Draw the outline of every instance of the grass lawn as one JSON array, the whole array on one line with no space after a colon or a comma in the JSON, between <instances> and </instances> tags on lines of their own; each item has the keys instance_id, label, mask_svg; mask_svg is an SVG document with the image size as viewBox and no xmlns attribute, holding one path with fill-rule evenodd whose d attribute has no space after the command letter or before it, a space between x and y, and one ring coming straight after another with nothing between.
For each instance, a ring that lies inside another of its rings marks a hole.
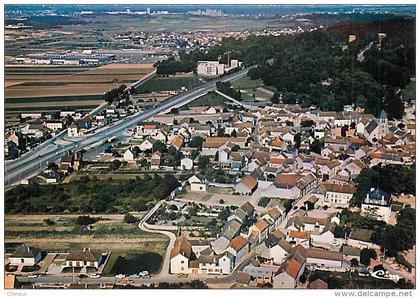
<instances>
[{"instance_id":1,"label":"grass lawn","mask_svg":"<svg viewBox=\"0 0 420 298\"><path fill-rule=\"evenodd\" d=\"M213 92L210 92L205 95L188 104L186 107L206 106L226 106L227 100L222 96L218 94Z\"/></svg>"},{"instance_id":2,"label":"grass lawn","mask_svg":"<svg viewBox=\"0 0 420 298\"><path fill-rule=\"evenodd\" d=\"M247 76L246 76L232 82L231 84L233 88L238 89L253 89L259 87L264 86L264 84L261 79L256 80L252 80Z\"/></svg>"},{"instance_id":3,"label":"grass lawn","mask_svg":"<svg viewBox=\"0 0 420 298\"><path fill-rule=\"evenodd\" d=\"M131 224L123 223L123 214L105 214L89 215L94 218L102 218L95 223L90 231L83 230L83 226L76 225L75 222L79 214L53 215L7 215L5 221L5 244L19 244L21 243L37 247L47 252L68 252L73 249L81 249L84 247L89 247L106 252L110 251L117 254L140 253L152 253L163 255L170 240L165 236L160 234L148 233L140 230L136 224ZM43 222L48 218L55 223L49 226ZM136 217L141 218L143 213L134 213Z\"/></svg>"},{"instance_id":4,"label":"grass lawn","mask_svg":"<svg viewBox=\"0 0 420 298\"><path fill-rule=\"evenodd\" d=\"M237 90L241 90L241 92L242 100L246 100L250 101L254 100L254 96L256 100L266 100L270 99L271 95L256 89L259 87L263 87L267 89L267 90L271 90L273 88L267 88L264 84L261 79L256 80L252 80L247 76L246 76L231 83L232 87Z\"/></svg>"},{"instance_id":5,"label":"grass lawn","mask_svg":"<svg viewBox=\"0 0 420 298\"><path fill-rule=\"evenodd\" d=\"M180 225L189 226L204 226L208 224L212 219L212 217L194 216L192 216L192 217L188 219L181 223L180 224Z\"/></svg>"},{"instance_id":6,"label":"grass lawn","mask_svg":"<svg viewBox=\"0 0 420 298\"><path fill-rule=\"evenodd\" d=\"M177 91L181 90L182 85L188 89L198 86L202 84L194 75L181 75L183 76L159 77L155 77L151 79L142 85L137 89L136 88L136 93L148 93L158 91Z\"/></svg>"},{"instance_id":7,"label":"grass lawn","mask_svg":"<svg viewBox=\"0 0 420 298\"><path fill-rule=\"evenodd\" d=\"M138 252L132 251L126 252L122 251L120 252L116 252L111 254L110 258L103 271L102 276L112 276L118 274L124 274L126 275L137 274L142 271L147 270L151 274L158 273L162 264L163 259L162 254L154 252Z\"/></svg>"}]
</instances>

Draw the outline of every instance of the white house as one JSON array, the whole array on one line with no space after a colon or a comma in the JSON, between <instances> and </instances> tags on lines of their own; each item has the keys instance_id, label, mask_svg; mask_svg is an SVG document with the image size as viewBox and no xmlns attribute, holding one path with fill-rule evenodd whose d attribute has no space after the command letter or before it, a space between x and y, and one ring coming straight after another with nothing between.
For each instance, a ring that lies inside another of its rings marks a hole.
<instances>
[{"instance_id":1,"label":"white house","mask_svg":"<svg viewBox=\"0 0 420 298\"><path fill-rule=\"evenodd\" d=\"M289 256L286 260L280 267L276 274L274 275L273 282L273 288L295 288L300 277L303 273L305 268L306 262L306 249L299 245L294 247L291 252Z\"/></svg>"},{"instance_id":2,"label":"white house","mask_svg":"<svg viewBox=\"0 0 420 298\"><path fill-rule=\"evenodd\" d=\"M358 228L353 228L346 242L347 245L352 247L356 247L361 249L366 248L371 248L376 249L380 247L372 242L373 230L362 229Z\"/></svg>"},{"instance_id":3,"label":"white house","mask_svg":"<svg viewBox=\"0 0 420 298\"><path fill-rule=\"evenodd\" d=\"M189 185L190 183L191 191L193 191L206 192L208 189L208 184L205 180L205 178L201 178L196 175L194 175L188 179Z\"/></svg>"},{"instance_id":4,"label":"white house","mask_svg":"<svg viewBox=\"0 0 420 298\"><path fill-rule=\"evenodd\" d=\"M92 267L99 268L100 265L102 260L102 253L98 251L92 250L89 248L83 248L83 250L77 250L71 251L69 255L66 258L66 266L69 267Z\"/></svg>"},{"instance_id":5,"label":"white house","mask_svg":"<svg viewBox=\"0 0 420 298\"><path fill-rule=\"evenodd\" d=\"M341 268L343 264L343 253L335 251L318 249L316 248L310 248L306 250L306 261L308 265L312 265L321 268Z\"/></svg>"},{"instance_id":6,"label":"white house","mask_svg":"<svg viewBox=\"0 0 420 298\"><path fill-rule=\"evenodd\" d=\"M193 161L192 159L188 157L185 157L181 159L181 161L180 166L182 170L189 170L193 169Z\"/></svg>"},{"instance_id":7,"label":"white house","mask_svg":"<svg viewBox=\"0 0 420 298\"><path fill-rule=\"evenodd\" d=\"M378 188L377 189L371 188L370 192L366 196L366 197L361 205L361 215L372 218L377 220L381 220L388 223L391 215L391 207L392 203L391 199L390 194L387 193Z\"/></svg>"},{"instance_id":8,"label":"white house","mask_svg":"<svg viewBox=\"0 0 420 298\"><path fill-rule=\"evenodd\" d=\"M17 266L21 265L26 266L32 266L36 264L40 261L42 257L41 250L37 248L22 245L15 250L12 255L9 259L11 265Z\"/></svg>"},{"instance_id":9,"label":"white house","mask_svg":"<svg viewBox=\"0 0 420 298\"><path fill-rule=\"evenodd\" d=\"M239 183L235 185L235 192L240 194L249 195L253 193L257 188L258 186L258 182L254 177L250 175L245 175Z\"/></svg>"},{"instance_id":10,"label":"white house","mask_svg":"<svg viewBox=\"0 0 420 298\"><path fill-rule=\"evenodd\" d=\"M247 239L241 236L237 236L231 240L229 246L226 251L232 254L235 258L235 265L239 264L246 256L246 255L249 251L249 243Z\"/></svg>"},{"instance_id":11,"label":"white house","mask_svg":"<svg viewBox=\"0 0 420 298\"><path fill-rule=\"evenodd\" d=\"M190 261L194 255L192 250L191 245L188 240L185 236L180 236L182 237L177 238L171 251L170 258L170 274L176 274L181 273L188 274L192 273L192 269L190 267Z\"/></svg>"},{"instance_id":12,"label":"white house","mask_svg":"<svg viewBox=\"0 0 420 298\"><path fill-rule=\"evenodd\" d=\"M355 185L348 184L326 183L322 184L322 186L325 190L325 196L323 200L323 205L328 205L326 206L337 208L335 207L340 207L344 208L348 207L351 199L356 191Z\"/></svg>"},{"instance_id":13,"label":"white house","mask_svg":"<svg viewBox=\"0 0 420 298\"><path fill-rule=\"evenodd\" d=\"M135 158L135 154L133 150L130 148L128 148L125 152L123 156L124 161L131 162L133 162Z\"/></svg>"},{"instance_id":14,"label":"white house","mask_svg":"<svg viewBox=\"0 0 420 298\"><path fill-rule=\"evenodd\" d=\"M261 253L261 256L265 258L270 259L272 260L274 264L282 264L291 251L292 247L285 239L279 239L270 235L265 241L265 245L267 249Z\"/></svg>"},{"instance_id":15,"label":"white house","mask_svg":"<svg viewBox=\"0 0 420 298\"><path fill-rule=\"evenodd\" d=\"M153 145L156 141L154 139L150 138L146 138L139 146L139 149L142 151L151 150L153 149Z\"/></svg>"}]
</instances>

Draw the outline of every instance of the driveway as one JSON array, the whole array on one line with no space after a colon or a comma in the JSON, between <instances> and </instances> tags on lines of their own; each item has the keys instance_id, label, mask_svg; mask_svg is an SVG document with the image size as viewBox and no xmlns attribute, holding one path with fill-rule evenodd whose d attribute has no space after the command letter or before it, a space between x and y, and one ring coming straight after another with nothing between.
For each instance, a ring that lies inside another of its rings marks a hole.
<instances>
[{"instance_id":1,"label":"driveway","mask_svg":"<svg viewBox=\"0 0 420 298\"><path fill-rule=\"evenodd\" d=\"M157 229L152 225L147 224L146 222L153 214L162 204L165 200L162 200L151 209L142 219L139 224L139 227L142 231L154 233L159 233L165 235L169 238L169 243L167 247L166 251L164 255L163 262L161 270L153 279L158 278L165 278L170 277L169 271L170 261L170 253L174 245L176 238L175 234L173 232L162 230Z\"/></svg>"}]
</instances>

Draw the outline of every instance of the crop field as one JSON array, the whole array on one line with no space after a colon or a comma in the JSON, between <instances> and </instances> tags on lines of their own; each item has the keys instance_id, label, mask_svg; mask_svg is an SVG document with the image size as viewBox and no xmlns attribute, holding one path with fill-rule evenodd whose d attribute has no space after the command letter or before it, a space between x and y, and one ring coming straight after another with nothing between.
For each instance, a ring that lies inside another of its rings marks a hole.
<instances>
[{"instance_id":1,"label":"crop field","mask_svg":"<svg viewBox=\"0 0 420 298\"><path fill-rule=\"evenodd\" d=\"M72 249L80 249L88 246L94 249L105 251L118 252L123 255L131 253L153 253L163 255L167 245L168 240L165 236L158 234L147 233L140 230L136 224L128 224L123 222L123 215L115 214L89 215L93 218L100 218L97 222L93 224L93 228L87 232L84 227L77 224L77 219L78 215L63 215L7 215L5 219L5 240L6 244L16 244L22 243L38 247L47 252L67 252ZM139 218L143 215L142 213L133 214ZM54 223L46 224L47 218Z\"/></svg>"},{"instance_id":2,"label":"crop field","mask_svg":"<svg viewBox=\"0 0 420 298\"><path fill-rule=\"evenodd\" d=\"M54 106L56 110L66 107L71 107L96 106L102 103L102 94L110 89L115 88L123 84L129 84L142 78L153 70L153 65L149 64L109 64L104 66L94 67L68 66L7 66L5 69L5 107L6 113L12 114L29 108L34 111L49 109Z\"/></svg>"},{"instance_id":3,"label":"crop field","mask_svg":"<svg viewBox=\"0 0 420 298\"><path fill-rule=\"evenodd\" d=\"M95 29L100 31L104 30L112 33L125 31L129 28L134 31L139 30L147 32L175 32L198 31L205 31L209 32L220 31L241 31L246 29L251 30L264 30L271 20L254 19L250 19L238 17L212 17L175 15L171 15L147 17L138 17L134 18L129 16L119 15L107 15L106 19L102 18L98 22L98 16L85 16L83 20L95 22ZM81 24L67 25L62 26L62 30L67 31L73 31L82 32L92 28Z\"/></svg>"}]
</instances>

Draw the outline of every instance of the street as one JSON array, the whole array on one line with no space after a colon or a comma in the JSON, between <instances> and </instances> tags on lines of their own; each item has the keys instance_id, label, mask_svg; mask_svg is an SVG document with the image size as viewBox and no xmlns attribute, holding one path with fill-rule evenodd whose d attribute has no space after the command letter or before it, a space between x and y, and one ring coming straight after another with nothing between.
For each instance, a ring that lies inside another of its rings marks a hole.
<instances>
[{"instance_id":1,"label":"street","mask_svg":"<svg viewBox=\"0 0 420 298\"><path fill-rule=\"evenodd\" d=\"M112 136L117 136L127 129L135 126L138 122L145 121L154 116L160 113L167 113L173 108L179 107L188 103L208 93L208 92L216 89L216 82L221 81L232 81L245 76L252 67L248 67L237 72L207 83L186 92L170 98L148 110L125 118L117 122L98 129L93 133L82 137L74 138L69 138L64 134L46 146L42 144L39 146L45 146L40 150L33 150L31 154L24 155L17 159L6 164L5 167L5 187L33 176L39 173L51 162L56 162L70 150L79 150L96 143L107 139ZM62 144L63 141L69 144Z\"/></svg>"}]
</instances>

